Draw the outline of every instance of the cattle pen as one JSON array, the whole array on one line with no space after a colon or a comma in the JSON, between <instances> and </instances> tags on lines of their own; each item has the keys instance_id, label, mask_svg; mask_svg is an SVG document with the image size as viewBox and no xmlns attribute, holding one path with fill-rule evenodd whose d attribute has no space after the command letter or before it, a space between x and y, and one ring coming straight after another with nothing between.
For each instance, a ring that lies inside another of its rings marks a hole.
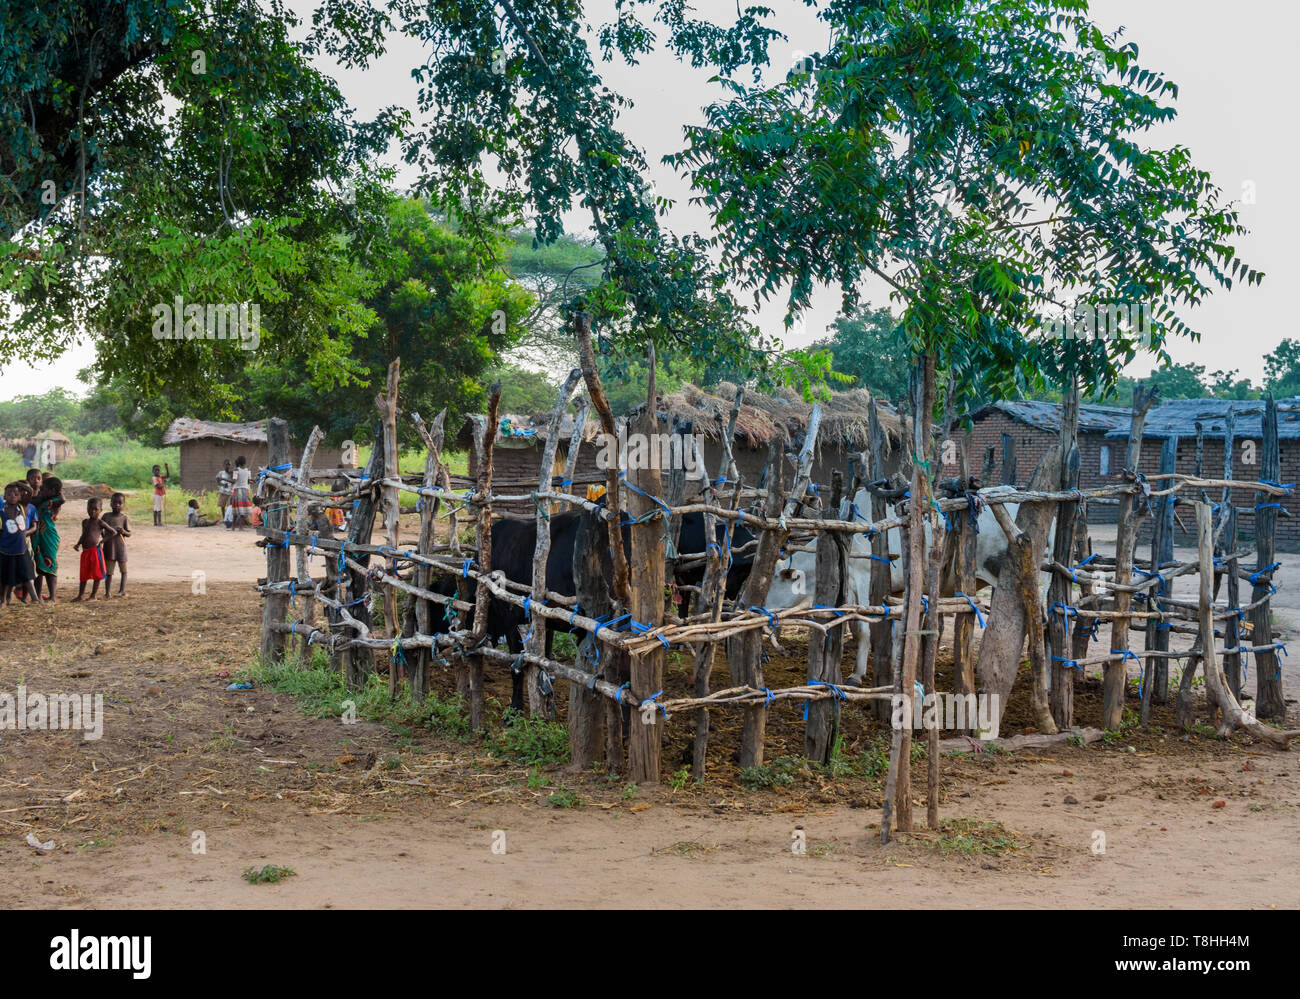
<instances>
[{"instance_id":1,"label":"cattle pen","mask_svg":"<svg viewBox=\"0 0 1300 999\"><path fill-rule=\"evenodd\" d=\"M1188 474L1136 474L1150 390L1136 391L1126 458L1114 485L1078 490L1078 392L1066 396L1058 445L1041 461L1028 487L982 486L961 454L961 476L941 480L938 453L952 421L933 427L934 372L918 364L913 417L905 422L911 482L884 475L884 437L872 416L871 445L827 484L810 481L821 411L813 405L803 438L787 454L774 444L759 482L742 482L732 458L731 442L744 391L738 388L730 413L719 413L722 466L689 479L684 468L619 464L606 470L606 493L599 501L571 492L573 469L554 475L558 428L581 379L588 388L573 433L591 406L606 433L685 434L657 409L652 347L647 403L620 429L600 383L589 339L579 322L582 367L571 372L555 400L536 484L493 482L499 387L474 422L477 477L471 489L454 490L442 456L444 421L408 414L427 450L423 475L402 476L398 462L398 362L377 402L382 426L366 470L313 469L321 432L314 429L295 465L283 420L268 420L269 459L257 482L265 512L262 660L279 660L291 642L324 647L350 687L374 672L374 652L389 652L389 691L405 676L415 701L426 696L435 664L453 670L474 730L484 725L484 666L506 667L525 680L530 715L554 717L557 681L568 681L567 724L573 765L582 769L598 761L636 783L658 782L664 728L676 717L694 722L693 773L703 778L712 711L741 711L740 764L762 764L767 713L777 701L805 703L805 756L826 761L844 709L858 702L888 722L900 704L924 713L936 702L935 665L944 617L954 620L952 694L968 698L997 694L1004 704L1018 676L1027 676L1036 726L1044 735L1075 731L1074 678L1092 665L1103 673L1102 730L1119 727L1130 661L1137 663L1144 725L1152 704L1175 696L1179 720L1192 723L1192 680L1200 670L1220 735L1239 729L1279 749L1297 735L1260 721L1285 719L1277 654L1269 613L1277 500L1294 487L1280 481L1275 406L1268 404L1259 482ZM492 564L493 504L531 502L536 527L531 580L512 579ZM912 828L912 725L894 723L880 835ZM808 633L807 683L773 690L764 683L764 642L787 631ZM987 507L1005 536L1007 555L990 599L977 596L974 572L976 517ZM817 569L806 602L777 610L765 602L780 560L795 551L813 552ZM552 518L563 511L582 520L572 558L572 594L547 587ZM1114 557L1087 551L1086 501L1117 501L1120 513ZM873 666L871 685L849 686L841 670L848 625L865 623ZM670 566L704 565L691 611L677 616L665 596ZM1190 500L1196 513L1197 558L1173 559L1173 505ZM694 658L691 696L663 697L665 652L687 650ZM491 606L506 608L527 632L516 651L497 648L488 627ZM928 723L928 824L939 822L939 725ZM547 631L549 626L586 633L573 663L548 655ZM1245 509L1257 518L1253 552L1238 550L1234 492L1254 497ZM706 551L678 552L678 533L683 516L702 516ZM853 559L869 563L869 598L845 598ZM403 497L415 497L419 538L402 541L397 524ZM331 506L352 510L347 538L336 539L322 511ZM743 555L750 570L735 600L726 599L728 568ZM1139 520L1156 519L1150 558L1135 554ZM1199 574L1198 599L1175 599L1171 580ZM906 584L900 597L889 592L890 555L902 559ZM729 682L714 690L712 672L718 645L725 647ZM1255 712L1242 709L1250 655L1255 656ZM349 488L322 493L312 484L342 475ZM731 539L741 525L756 537L743 554ZM1188 651L1170 651L1170 633L1196 639ZM473 543L461 543L461 516L473 522ZM375 595L382 594L383 621L371 620ZM1098 653L1089 650L1102 626L1110 630ZM888 550L890 532L904 540L899 552ZM1182 664L1171 694L1170 663ZM384 544L372 538L381 512ZM960 728L980 736L970 717Z\"/></svg>"}]
</instances>

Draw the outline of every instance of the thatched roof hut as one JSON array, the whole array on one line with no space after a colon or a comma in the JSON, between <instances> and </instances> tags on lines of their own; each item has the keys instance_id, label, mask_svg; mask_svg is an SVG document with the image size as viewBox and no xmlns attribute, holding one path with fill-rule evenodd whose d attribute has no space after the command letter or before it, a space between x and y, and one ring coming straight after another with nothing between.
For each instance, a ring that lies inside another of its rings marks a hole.
<instances>
[{"instance_id":1,"label":"thatched roof hut","mask_svg":"<svg viewBox=\"0 0 1300 999\"><path fill-rule=\"evenodd\" d=\"M886 469L895 471L902 448L903 424L897 411L862 388L844 392L832 392L829 398L821 401L822 416L815 455L813 480L828 485L833 468L847 471L849 455L866 450L869 444L869 417L873 404L886 438ZM747 484L756 484L766 461L769 444L775 441L785 450L797 450L803 443L813 405L788 388L769 395L746 389L738 417L733 450L739 471ZM660 396L658 403L659 421L669 424L674 416L691 423L691 432L705 438L705 464L711 473L718 468L721 451L720 443L734 402L736 385L723 381L710 392L691 384L676 392ZM629 420L639 416L644 407L639 407L627 416Z\"/></svg>"}]
</instances>

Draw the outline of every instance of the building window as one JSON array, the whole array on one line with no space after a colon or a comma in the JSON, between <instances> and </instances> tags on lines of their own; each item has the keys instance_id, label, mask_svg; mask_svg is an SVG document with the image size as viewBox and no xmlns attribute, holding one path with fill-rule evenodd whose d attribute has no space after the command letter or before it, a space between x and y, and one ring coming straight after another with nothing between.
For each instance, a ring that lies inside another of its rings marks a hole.
<instances>
[{"instance_id":1,"label":"building window","mask_svg":"<svg viewBox=\"0 0 1300 999\"><path fill-rule=\"evenodd\" d=\"M1101 445L1099 455L1099 474L1104 477L1110 475L1110 447L1107 445Z\"/></svg>"}]
</instances>

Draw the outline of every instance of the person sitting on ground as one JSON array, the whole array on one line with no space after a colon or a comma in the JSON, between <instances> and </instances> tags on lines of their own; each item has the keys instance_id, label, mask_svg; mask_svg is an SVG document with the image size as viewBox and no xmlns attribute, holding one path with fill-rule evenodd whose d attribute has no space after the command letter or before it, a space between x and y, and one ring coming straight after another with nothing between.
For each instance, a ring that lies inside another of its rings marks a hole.
<instances>
[{"instance_id":1,"label":"person sitting on ground","mask_svg":"<svg viewBox=\"0 0 1300 999\"><path fill-rule=\"evenodd\" d=\"M152 468L153 506L153 526L163 526L163 520L164 498L166 494L165 482L171 477L169 465L166 466L166 475L159 466L155 464Z\"/></svg>"},{"instance_id":2,"label":"person sitting on ground","mask_svg":"<svg viewBox=\"0 0 1300 999\"><path fill-rule=\"evenodd\" d=\"M221 521L214 521L203 518L200 512L198 502L195 498L188 501L187 518L187 525L190 527L204 527L217 526Z\"/></svg>"},{"instance_id":3,"label":"person sitting on ground","mask_svg":"<svg viewBox=\"0 0 1300 999\"><path fill-rule=\"evenodd\" d=\"M117 533L105 538L102 549L105 561L105 597L110 589L115 568L119 574L119 586L118 595L123 597L125 583L127 576L127 551L124 539L131 536L129 521L125 509L126 496L118 491L110 497L110 512L102 517L103 522Z\"/></svg>"},{"instance_id":4,"label":"person sitting on ground","mask_svg":"<svg viewBox=\"0 0 1300 999\"><path fill-rule=\"evenodd\" d=\"M33 602L38 601L33 581L35 575L34 566L28 551L28 538L35 528L27 524L27 511L21 501L26 483L9 483L4 490L4 504L0 511L0 602L10 604L12 592L17 589Z\"/></svg>"},{"instance_id":5,"label":"person sitting on ground","mask_svg":"<svg viewBox=\"0 0 1300 999\"><path fill-rule=\"evenodd\" d=\"M80 586L78 594L72 602L82 601L87 581L93 581L90 599L94 599L98 592L100 581L105 578L105 564L103 552L101 547L104 537L117 534L113 528L104 523L101 516L102 502L99 498L92 498L87 501L87 518L83 519L81 535L73 550L81 549L80 576ZM103 598L108 599L110 595L106 590Z\"/></svg>"},{"instance_id":6,"label":"person sitting on ground","mask_svg":"<svg viewBox=\"0 0 1300 999\"><path fill-rule=\"evenodd\" d=\"M36 576L36 590L40 595L43 581L48 585L48 593L43 599L54 601L57 578L57 558L60 539L56 522L64 502L61 479L52 475L45 475L34 504L37 518L36 530L32 536L32 544Z\"/></svg>"}]
</instances>

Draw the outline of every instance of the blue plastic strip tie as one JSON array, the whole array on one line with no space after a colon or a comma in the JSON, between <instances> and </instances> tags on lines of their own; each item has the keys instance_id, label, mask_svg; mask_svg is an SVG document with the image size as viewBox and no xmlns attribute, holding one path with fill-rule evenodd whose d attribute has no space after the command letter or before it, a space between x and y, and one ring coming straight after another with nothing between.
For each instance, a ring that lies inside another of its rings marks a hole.
<instances>
[{"instance_id":1,"label":"blue plastic strip tie","mask_svg":"<svg viewBox=\"0 0 1300 999\"><path fill-rule=\"evenodd\" d=\"M975 613L978 622L981 628L985 627L985 622L978 606L973 597L965 593L957 592L955 596L966 600L970 606L971 610Z\"/></svg>"}]
</instances>

